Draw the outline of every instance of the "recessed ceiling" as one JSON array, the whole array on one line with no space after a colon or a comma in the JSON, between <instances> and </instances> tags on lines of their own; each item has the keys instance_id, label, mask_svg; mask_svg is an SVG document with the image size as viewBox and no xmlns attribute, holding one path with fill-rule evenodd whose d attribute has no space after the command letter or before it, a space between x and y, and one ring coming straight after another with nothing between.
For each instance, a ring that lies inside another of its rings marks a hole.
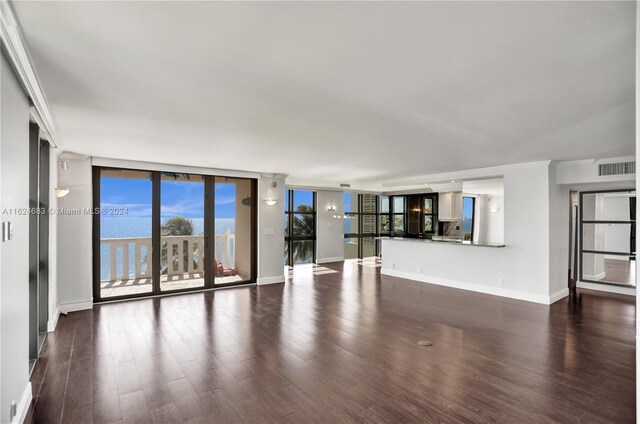
<instances>
[{"instance_id":1,"label":"recessed ceiling","mask_svg":"<svg viewBox=\"0 0 640 424\"><path fill-rule=\"evenodd\" d=\"M16 2L14 6L31 54L58 123L64 149L93 156L288 174L292 180L376 186L389 179L540 160L566 160L634 155L635 2L257 2L46 2Z\"/></svg>"}]
</instances>

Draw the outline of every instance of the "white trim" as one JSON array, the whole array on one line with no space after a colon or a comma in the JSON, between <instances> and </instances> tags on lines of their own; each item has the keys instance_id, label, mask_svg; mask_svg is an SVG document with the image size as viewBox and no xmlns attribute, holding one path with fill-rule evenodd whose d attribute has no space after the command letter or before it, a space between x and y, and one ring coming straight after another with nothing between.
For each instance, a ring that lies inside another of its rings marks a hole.
<instances>
[{"instance_id":1,"label":"white trim","mask_svg":"<svg viewBox=\"0 0 640 424\"><path fill-rule=\"evenodd\" d=\"M629 287L623 287L611 285L594 283L578 281L576 285L578 288L582 288L592 290L600 291L604 292L621 294L625 295L636 296L636 289Z\"/></svg>"},{"instance_id":2,"label":"white trim","mask_svg":"<svg viewBox=\"0 0 640 424\"><path fill-rule=\"evenodd\" d=\"M285 277L283 274L282 276L266 277L259 277L257 280L257 285L264 285L273 284L284 283L285 281Z\"/></svg>"},{"instance_id":3,"label":"white trim","mask_svg":"<svg viewBox=\"0 0 640 424\"><path fill-rule=\"evenodd\" d=\"M216 175L229 177L248 178L260 179L261 174L257 172L253 172L238 170L232 170L192 166L164 163L158 163L99 157L91 157L91 166L100 166L120 168L125 168L142 170L190 173L205 175Z\"/></svg>"},{"instance_id":4,"label":"white trim","mask_svg":"<svg viewBox=\"0 0 640 424\"><path fill-rule=\"evenodd\" d=\"M61 308L57 307L54 313L54 315L52 319L48 320L47 325L47 331L50 332L54 332L59 318L60 313L60 309Z\"/></svg>"},{"instance_id":5,"label":"white trim","mask_svg":"<svg viewBox=\"0 0 640 424\"><path fill-rule=\"evenodd\" d=\"M330 263L337 262L344 262L345 258L342 256L340 257L334 257L317 259L316 262L318 264Z\"/></svg>"},{"instance_id":6,"label":"white trim","mask_svg":"<svg viewBox=\"0 0 640 424\"><path fill-rule=\"evenodd\" d=\"M63 303L59 304L59 309L61 313L66 313L84 310L93 309L93 299L88 300L75 302Z\"/></svg>"},{"instance_id":7,"label":"white trim","mask_svg":"<svg viewBox=\"0 0 640 424\"><path fill-rule=\"evenodd\" d=\"M30 405L32 400L32 387L31 382L27 382L27 385L17 405L17 409L16 414L11 422L13 424L24 423Z\"/></svg>"},{"instance_id":8,"label":"white trim","mask_svg":"<svg viewBox=\"0 0 640 424\"><path fill-rule=\"evenodd\" d=\"M472 283L462 282L419 274L415 274L406 272L382 268L380 274L421 282L476 292L515 299L541 304L548 305L565 296L563 290L551 296L542 295L512 290L506 289L499 287L494 287L476 284Z\"/></svg>"},{"instance_id":9,"label":"white trim","mask_svg":"<svg viewBox=\"0 0 640 424\"><path fill-rule=\"evenodd\" d=\"M605 271L600 273L592 275L586 274L583 275L583 278L587 279L596 280L600 280L606 277Z\"/></svg>"},{"instance_id":10,"label":"white trim","mask_svg":"<svg viewBox=\"0 0 640 424\"><path fill-rule=\"evenodd\" d=\"M568 296L569 296L569 288L567 287L549 296L549 304L552 304Z\"/></svg>"},{"instance_id":11,"label":"white trim","mask_svg":"<svg viewBox=\"0 0 640 424\"><path fill-rule=\"evenodd\" d=\"M57 148L60 143L54 118L34 67L33 67L16 18L9 1L4 0L0 2L0 37L2 44L6 49L7 55L15 71L19 78L24 89L34 106L36 112L40 118L41 129L47 133L47 139L53 147Z\"/></svg>"}]
</instances>

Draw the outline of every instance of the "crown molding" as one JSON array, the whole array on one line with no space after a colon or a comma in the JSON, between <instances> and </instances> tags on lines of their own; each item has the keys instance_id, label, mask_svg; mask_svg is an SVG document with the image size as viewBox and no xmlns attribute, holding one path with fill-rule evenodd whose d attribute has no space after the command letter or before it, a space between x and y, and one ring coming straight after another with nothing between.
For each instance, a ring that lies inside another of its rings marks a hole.
<instances>
[{"instance_id":1,"label":"crown molding","mask_svg":"<svg viewBox=\"0 0 640 424\"><path fill-rule=\"evenodd\" d=\"M39 118L35 120L42 126L41 130L46 132L46 137L50 144L55 148L59 147L60 143L54 118L38 78L35 68L33 67L13 9L9 0L0 0L0 40L13 67Z\"/></svg>"}]
</instances>

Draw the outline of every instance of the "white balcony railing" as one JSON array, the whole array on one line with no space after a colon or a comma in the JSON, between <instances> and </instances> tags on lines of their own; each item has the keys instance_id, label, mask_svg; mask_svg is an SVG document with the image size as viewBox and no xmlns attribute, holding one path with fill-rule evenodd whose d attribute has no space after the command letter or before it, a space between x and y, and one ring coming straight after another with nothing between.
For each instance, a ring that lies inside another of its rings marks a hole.
<instances>
[{"instance_id":1,"label":"white balcony railing","mask_svg":"<svg viewBox=\"0 0 640 424\"><path fill-rule=\"evenodd\" d=\"M101 281L109 281L151 278L151 262L152 240L149 236L148 238L109 238L101 239L101 252L108 251L108 258L101 254L101 267L106 267L110 270L107 276L101 271ZM166 274L173 275L198 273L204 271L204 238L201 234L194 236L161 236L161 263L166 269ZM223 234L215 234L214 249L217 264L222 264L225 269L235 269L235 235L228 230ZM130 264L134 264L132 270Z\"/></svg>"}]
</instances>

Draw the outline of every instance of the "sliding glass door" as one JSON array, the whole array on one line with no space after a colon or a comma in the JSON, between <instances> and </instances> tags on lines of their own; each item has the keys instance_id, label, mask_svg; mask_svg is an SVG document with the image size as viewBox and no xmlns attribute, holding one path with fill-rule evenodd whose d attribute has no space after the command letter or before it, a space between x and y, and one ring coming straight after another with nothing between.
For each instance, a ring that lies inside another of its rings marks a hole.
<instances>
[{"instance_id":1,"label":"sliding glass door","mask_svg":"<svg viewBox=\"0 0 640 424\"><path fill-rule=\"evenodd\" d=\"M99 298L104 299L143 294L149 294L153 292L152 279L153 273L152 248L152 203L153 191L152 172L120 169L105 169L100 171L99 200L99 226Z\"/></svg>"},{"instance_id":2,"label":"sliding glass door","mask_svg":"<svg viewBox=\"0 0 640 424\"><path fill-rule=\"evenodd\" d=\"M627 287L636 287L636 282L636 224L635 220L636 212L636 193L632 190L613 190L611 191L593 191L580 193L580 261L581 281Z\"/></svg>"},{"instance_id":3,"label":"sliding glass door","mask_svg":"<svg viewBox=\"0 0 640 424\"><path fill-rule=\"evenodd\" d=\"M99 301L201 289L225 285L255 282L256 240L256 209L255 204L256 180L182 173L105 168L95 167L94 173L94 300Z\"/></svg>"},{"instance_id":4,"label":"sliding glass door","mask_svg":"<svg viewBox=\"0 0 640 424\"><path fill-rule=\"evenodd\" d=\"M161 227L160 232L161 262L160 290L164 292L192 288L203 288L205 284L204 222L205 218L205 177L201 175L189 174L168 173L162 172L161 177L161 203L160 207Z\"/></svg>"},{"instance_id":5,"label":"sliding glass door","mask_svg":"<svg viewBox=\"0 0 640 424\"><path fill-rule=\"evenodd\" d=\"M254 202L252 180L243 178L215 177L214 247L215 259L213 259L216 285L226 284L250 280L255 268L254 264L255 260L251 247L254 243Z\"/></svg>"}]
</instances>

